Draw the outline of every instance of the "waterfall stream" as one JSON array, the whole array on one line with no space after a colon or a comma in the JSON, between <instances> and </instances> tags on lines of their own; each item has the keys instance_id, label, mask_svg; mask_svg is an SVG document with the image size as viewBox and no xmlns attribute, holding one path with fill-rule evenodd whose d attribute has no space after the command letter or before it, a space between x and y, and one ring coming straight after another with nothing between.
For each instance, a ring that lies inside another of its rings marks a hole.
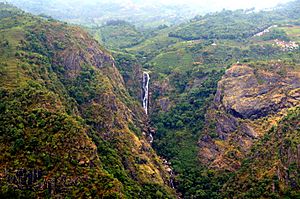
<instances>
[{"instance_id":1,"label":"waterfall stream","mask_svg":"<svg viewBox=\"0 0 300 199\"><path fill-rule=\"evenodd\" d=\"M143 107L145 111L146 114L148 114L148 110L149 98L149 86L150 76L148 72L143 72L143 100L142 98L143 102Z\"/></svg>"},{"instance_id":2,"label":"waterfall stream","mask_svg":"<svg viewBox=\"0 0 300 199\"><path fill-rule=\"evenodd\" d=\"M143 83L142 87L143 91L142 101L144 110L146 114L147 115L148 115L149 99L149 87L150 77L149 72L145 72L144 70L143 74L143 78L142 85ZM148 135L149 144L150 143L154 142L153 141L153 136L151 130Z\"/></svg>"},{"instance_id":3,"label":"waterfall stream","mask_svg":"<svg viewBox=\"0 0 300 199\"><path fill-rule=\"evenodd\" d=\"M144 71L143 73L142 84L142 102L143 108L146 114L147 115L148 115L149 101L149 87L150 77L149 72ZM175 189L174 182L174 177L175 175L172 168L171 169L171 164L166 160L164 158L163 163L164 165L166 170L169 174L170 175L169 184L171 187L171 188ZM150 144L152 144L154 140L153 134L154 132L150 130L149 130L147 134L144 135L147 135L147 140L148 140Z\"/></svg>"}]
</instances>

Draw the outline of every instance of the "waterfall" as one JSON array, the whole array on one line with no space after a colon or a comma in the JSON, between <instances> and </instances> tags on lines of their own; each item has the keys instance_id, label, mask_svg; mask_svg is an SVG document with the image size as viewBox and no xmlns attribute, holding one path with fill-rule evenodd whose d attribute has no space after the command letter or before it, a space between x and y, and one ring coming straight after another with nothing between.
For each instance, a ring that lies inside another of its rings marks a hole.
<instances>
[{"instance_id":1,"label":"waterfall","mask_svg":"<svg viewBox=\"0 0 300 199\"><path fill-rule=\"evenodd\" d=\"M143 103L143 107L145 111L146 114L148 114L149 94L149 86L150 76L148 72L143 72L143 100L142 98Z\"/></svg>"},{"instance_id":2,"label":"waterfall","mask_svg":"<svg viewBox=\"0 0 300 199\"><path fill-rule=\"evenodd\" d=\"M149 143L153 143L154 139L152 133L150 133L149 136L150 138Z\"/></svg>"},{"instance_id":3,"label":"waterfall","mask_svg":"<svg viewBox=\"0 0 300 199\"><path fill-rule=\"evenodd\" d=\"M147 115L148 115L149 99L149 85L150 77L149 72L145 72L144 70L143 74L142 87L142 102L144 110L146 114ZM153 135L150 129L148 132L148 140L150 144L153 143L154 137L153 139Z\"/></svg>"},{"instance_id":4,"label":"waterfall","mask_svg":"<svg viewBox=\"0 0 300 199\"><path fill-rule=\"evenodd\" d=\"M166 170L169 174L170 175L169 184L171 187L171 188L175 189L174 180L175 176L175 172L174 174L172 167L171 169L171 163L169 162L165 159L163 159L163 165L164 165Z\"/></svg>"}]
</instances>

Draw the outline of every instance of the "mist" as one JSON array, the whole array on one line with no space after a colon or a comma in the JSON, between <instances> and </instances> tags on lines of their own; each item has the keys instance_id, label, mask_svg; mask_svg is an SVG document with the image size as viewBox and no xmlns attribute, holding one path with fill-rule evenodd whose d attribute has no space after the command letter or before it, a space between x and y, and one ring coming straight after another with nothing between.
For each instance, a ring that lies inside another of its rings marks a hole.
<instances>
[{"instance_id":1,"label":"mist","mask_svg":"<svg viewBox=\"0 0 300 199\"><path fill-rule=\"evenodd\" d=\"M207 9L207 11L214 11L222 9L241 9L252 8L261 9L270 8L274 7L279 4L283 4L292 1L292 0L249 0L162 0L103 0L55 0L6 0L6 2L20 4L22 3L49 4L53 3L53 7L61 5L69 4L78 5L87 5L108 4L110 3L115 4L126 5L129 7L134 7L139 8L147 6L165 5L166 6L182 5L191 7L195 9Z\"/></svg>"},{"instance_id":2,"label":"mist","mask_svg":"<svg viewBox=\"0 0 300 199\"><path fill-rule=\"evenodd\" d=\"M250 0L252 1L246 0L162 0L164 1L158 0L143 0L145 1L137 0L105 0L103 1L110 2L116 2L129 4L144 5L158 4L169 5L183 5L190 6L196 8L201 8L199 7L210 9L208 10L213 11L223 9L242 9L253 8L260 9L271 8L276 6L279 4L283 4L291 1L293 0ZM91 2L101 2L101 0L88 0Z\"/></svg>"},{"instance_id":3,"label":"mist","mask_svg":"<svg viewBox=\"0 0 300 199\"><path fill-rule=\"evenodd\" d=\"M184 22L198 15L203 15L212 12L219 11L223 9L227 9L231 10L255 8L257 10L273 8L279 4L283 4L292 1L292 0L226 0L145 0L66 0L7 0L4 2L9 2L26 11L36 14L44 14L60 20L78 24L100 25L109 20L118 19L128 21L138 26L155 26L163 24L171 25Z\"/></svg>"}]
</instances>

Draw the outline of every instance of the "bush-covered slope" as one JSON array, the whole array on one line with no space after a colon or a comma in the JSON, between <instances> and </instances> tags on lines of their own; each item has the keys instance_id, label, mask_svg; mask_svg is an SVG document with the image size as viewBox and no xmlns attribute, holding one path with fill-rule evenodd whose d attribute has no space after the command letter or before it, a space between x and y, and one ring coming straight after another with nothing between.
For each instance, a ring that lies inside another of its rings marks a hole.
<instances>
[{"instance_id":1,"label":"bush-covered slope","mask_svg":"<svg viewBox=\"0 0 300 199\"><path fill-rule=\"evenodd\" d=\"M0 122L0 144L1 158L0 171L1 197L86 197L99 198L171 198L175 195L168 186L169 175L142 133L148 131L147 122L142 109L128 94L121 76L115 66L115 62L111 55L101 47L82 30L53 20L47 21L25 13L5 4L0 4L0 36L1 40L0 53L0 79L1 83Z\"/></svg>"},{"instance_id":2,"label":"bush-covered slope","mask_svg":"<svg viewBox=\"0 0 300 199\"><path fill-rule=\"evenodd\" d=\"M239 11L225 11L212 14L207 15L202 17L197 17L189 23L183 26L178 30L169 34L170 36L174 37L178 37L186 40L205 39L224 39L241 40L252 36L270 26L271 20L268 20L264 14L259 14L255 13L247 14L248 11L241 10ZM226 26L223 25L226 24Z\"/></svg>"},{"instance_id":3,"label":"bush-covered slope","mask_svg":"<svg viewBox=\"0 0 300 199\"><path fill-rule=\"evenodd\" d=\"M106 24L98 28L90 28L89 30L96 39L105 45L105 47L109 48L110 49L116 49L130 47L135 45L143 41L145 36L135 28L135 26L125 21L117 20L114 20L106 22Z\"/></svg>"},{"instance_id":4,"label":"bush-covered slope","mask_svg":"<svg viewBox=\"0 0 300 199\"><path fill-rule=\"evenodd\" d=\"M275 24L280 24L289 21L289 23L299 24L299 11L298 13L300 2L297 0L289 3L272 11L263 11L257 12L253 10L240 10L232 11L224 10L220 12L208 14L204 16L198 16L189 22L180 26L177 30L172 31L169 35L172 37L177 37L185 40L208 39L224 39L240 41L244 40L254 35Z\"/></svg>"},{"instance_id":5,"label":"bush-covered slope","mask_svg":"<svg viewBox=\"0 0 300 199\"><path fill-rule=\"evenodd\" d=\"M291 109L285 117L279 121L278 125L274 125L264 136L264 137L253 146L251 150L251 154L244 160L240 170L228 181L223 189L225 197L232 198L279 198L285 195L285 198L299 198L300 196L299 188L300 178L299 174L300 172L300 152L299 154L300 144L299 135L300 131L299 127L300 115L300 108Z\"/></svg>"}]
</instances>

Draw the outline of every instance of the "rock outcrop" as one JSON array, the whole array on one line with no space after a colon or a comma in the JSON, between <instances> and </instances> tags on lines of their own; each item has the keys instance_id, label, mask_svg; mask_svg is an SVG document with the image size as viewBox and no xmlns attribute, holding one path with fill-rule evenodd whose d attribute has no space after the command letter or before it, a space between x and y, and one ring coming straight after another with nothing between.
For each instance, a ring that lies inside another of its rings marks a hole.
<instances>
[{"instance_id":1,"label":"rock outcrop","mask_svg":"<svg viewBox=\"0 0 300 199\"><path fill-rule=\"evenodd\" d=\"M218 84L218 89L213 104L207 114L206 119L208 124L206 128L206 134L200 140L198 144L200 148L199 155L202 162L215 168L233 171L239 168L241 159L245 156L255 141L263 135L284 113L288 108L300 105L300 72L293 66L287 63L275 62L271 62L266 65L260 65L259 63L252 65L235 65L228 69L222 79Z\"/></svg>"},{"instance_id":2,"label":"rock outcrop","mask_svg":"<svg viewBox=\"0 0 300 199\"><path fill-rule=\"evenodd\" d=\"M243 65L235 65L230 68L219 83L215 101L219 106L223 106L225 110L236 118L247 119L257 119L272 114L276 113L285 108L295 106L299 104L300 96L299 98L300 90L299 92L300 82L300 73L289 71L283 76L275 72L256 69ZM285 67L282 65L278 64L277 67Z\"/></svg>"}]
</instances>

